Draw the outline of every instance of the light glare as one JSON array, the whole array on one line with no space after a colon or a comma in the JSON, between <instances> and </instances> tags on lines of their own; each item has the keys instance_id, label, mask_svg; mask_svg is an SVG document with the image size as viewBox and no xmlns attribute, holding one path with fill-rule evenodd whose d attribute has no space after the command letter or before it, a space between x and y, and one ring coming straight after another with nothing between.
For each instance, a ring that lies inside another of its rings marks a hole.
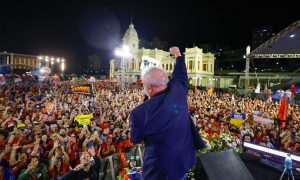
<instances>
[{"instance_id":1,"label":"light glare","mask_svg":"<svg viewBox=\"0 0 300 180\"><path fill-rule=\"evenodd\" d=\"M286 155L289 154L281 151L280 151L264 147L249 143L245 142L244 141L244 146L249 148L257 150L268 153L279 156L284 157L284 158L288 156ZM300 157L295 155L291 154L291 159L297 161L299 161L300 163Z\"/></svg>"}]
</instances>

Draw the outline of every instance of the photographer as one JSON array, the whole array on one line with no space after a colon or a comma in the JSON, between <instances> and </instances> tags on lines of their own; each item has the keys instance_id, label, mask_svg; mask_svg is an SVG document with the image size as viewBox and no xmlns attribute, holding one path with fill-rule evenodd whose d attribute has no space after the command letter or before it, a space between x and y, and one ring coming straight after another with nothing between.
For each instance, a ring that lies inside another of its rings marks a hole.
<instances>
[{"instance_id":1,"label":"photographer","mask_svg":"<svg viewBox=\"0 0 300 180\"><path fill-rule=\"evenodd\" d=\"M83 152L80 158L80 164L75 167L75 168L64 175L61 179L62 180L70 180L68 179L79 180L85 179L94 180L98 180L99 178L99 173L101 165L100 160L96 155L95 150L93 146L91 146L88 150L88 152Z\"/></svg>"}]
</instances>

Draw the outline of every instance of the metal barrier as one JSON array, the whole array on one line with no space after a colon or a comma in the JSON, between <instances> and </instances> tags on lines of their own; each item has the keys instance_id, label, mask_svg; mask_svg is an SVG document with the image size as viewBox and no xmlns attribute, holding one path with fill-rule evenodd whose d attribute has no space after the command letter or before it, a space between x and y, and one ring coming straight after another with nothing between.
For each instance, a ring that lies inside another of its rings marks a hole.
<instances>
[{"instance_id":1,"label":"metal barrier","mask_svg":"<svg viewBox=\"0 0 300 180\"><path fill-rule=\"evenodd\" d=\"M102 159L101 160L101 166L99 174L99 179L102 180L111 180L116 178L120 169L119 164L119 160L117 154L115 154ZM127 160L128 159L132 156L139 156L140 161L141 167L143 164L143 160L144 148L145 148L144 144L139 144L139 145L132 147L128 153L126 153Z\"/></svg>"}]
</instances>

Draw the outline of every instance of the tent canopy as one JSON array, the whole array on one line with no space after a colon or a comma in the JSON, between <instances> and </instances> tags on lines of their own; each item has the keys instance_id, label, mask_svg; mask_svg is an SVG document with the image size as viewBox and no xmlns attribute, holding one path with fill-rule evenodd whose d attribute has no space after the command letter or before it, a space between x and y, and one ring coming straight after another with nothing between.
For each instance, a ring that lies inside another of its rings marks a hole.
<instances>
[{"instance_id":1,"label":"tent canopy","mask_svg":"<svg viewBox=\"0 0 300 180\"><path fill-rule=\"evenodd\" d=\"M300 58L300 20L298 20L276 35L267 41L251 52L248 56L251 58Z\"/></svg>"}]
</instances>

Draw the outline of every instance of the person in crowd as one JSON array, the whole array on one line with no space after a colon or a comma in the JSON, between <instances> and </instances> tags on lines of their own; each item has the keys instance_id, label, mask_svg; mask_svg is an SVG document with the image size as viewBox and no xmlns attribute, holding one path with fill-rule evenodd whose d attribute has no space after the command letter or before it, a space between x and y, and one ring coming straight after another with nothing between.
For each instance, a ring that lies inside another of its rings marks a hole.
<instances>
[{"instance_id":1,"label":"person in crowd","mask_svg":"<svg viewBox=\"0 0 300 180\"><path fill-rule=\"evenodd\" d=\"M25 180L38 179L47 180L48 178L48 172L46 166L44 164L40 163L40 160L38 156L32 156L31 159L30 163L28 164L27 169L23 169L20 174L18 178L18 180Z\"/></svg>"},{"instance_id":2,"label":"person in crowd","mask_svg":"<svg viewBox=\"0 0 300 180\"><path fill-rule=\"evenodd\" d=\"M18 177L21 170L26 168L28 163L28 159L26 153L21 151L23 149L21 149L22 147L15 144L12 149L11 155L10 156L9 165L12 169L13 174L14 172L15 177Z\"/></svg>"},{"instance_id":3,"label":"person in crowd","mask_svg":"<svg viewBox=\"0 0 300 180\"><path fill-rule=\"evenodd\" d=\"M9 166L9 164L5 159L1 159L0 157L0 179L7 180L15 180L15 177L12 172Z\"/></svg>"},{"instance_id":4,"label":"person in crowd","mask_svg":"<svg viewBox=\"0 0 300 180\"><path fill-rule=\"evenodd\" d=\"M54 156L52 157L49 170L50 170L50 174L52 179L57 179L63 175L67 172L68 172L70 166L69 165L69 159L67 154L65 152L65 160L63 160L63 158L58 156Z\"/></svg>"},{"instance_id":5,"label":"person in crowd","mask_svg":"<svg viewBox=\"0 0 300 180\"><path fill-rule=\"evenodd\" d=\"M129 138L128 137L126 133L122 133L122 137L120 141L118 141L120 142L116 144L116 148L117 152L129 152L130 148L132 147L132 143L131 143Z\"/></svg>"},{"instance_id":6,"label":"person in crowd","mask_svg":"<svg viewBox=\"0 0 300 180\"><path fill-rule=\"evenodd\" d=\"M71 179L78 180L86 179L93 180L98 180L99 178L99 173L101 165L100 160L96 154L94 148L95 147L92 147L88 149L88 152L83 152L80 158L80 164L78 164L75 168L68 172L63 176L62 175L61 180L67 180Z\"/></svg>"},{"instance_id":7,"label":"person in crowd","mask_svg":"<svg viewBox=\"0 0 300 180\"><path fill-rule=\"evenodd\" d=\"M116 151L115 144L111 141L113 141L113 137L110 133L107 137L106 142L103 143L101 147L102 155L103 158L111 155L115 153L116 153Z\"/></svg>"}]
</instances>

